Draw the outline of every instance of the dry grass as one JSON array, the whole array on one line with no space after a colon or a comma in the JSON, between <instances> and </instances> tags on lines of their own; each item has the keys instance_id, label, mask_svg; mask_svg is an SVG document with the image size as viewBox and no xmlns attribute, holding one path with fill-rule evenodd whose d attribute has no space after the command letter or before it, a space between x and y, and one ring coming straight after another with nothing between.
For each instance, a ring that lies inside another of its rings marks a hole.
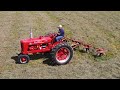
<instances>
[{"instance_id":1,"label":"dry grass","mask_svg":"<svg viewBox=\"0 0 120 90\"><path fill-rule=\"evenodd\" d=\"M35 79L33 78L40 79L94 79L98 78L103 79L107 79L120 78L120 24L120 12L114 11L81 11L41 11L37 12L33 11L29 12L23 11L19 11L17 12L13 11L9 12L5 11L5 12L1 11L0 14L0 43L1 41L0 48L0 78L5 78L9 79L13 78L13 79L17 78L24 79L24 78L31 79ZM30 37L29 36L29 31L31 27L33 30L33 35L34 37L38 37L40 35L44 35L49 32L57 32L57 28L55 27L61 24L64 26L67 38L68 37L72 37L77 39L81 39L87 43L89 43L96 47L102 47L107 49L108 51L106 55L100 58L95 58L90 54L82 53L78 51L74 52L74 56L70 63L66 65L58 66L50 66L47 64L43 64L43 61L47 59L48 58L36 58L35 60L31 60L28 64L23 65L19 64L15 64L15 60L11 58L17 55L15 54L20 52L20 45L19 41L22 39Z\"/></svg>"}]
</instances>

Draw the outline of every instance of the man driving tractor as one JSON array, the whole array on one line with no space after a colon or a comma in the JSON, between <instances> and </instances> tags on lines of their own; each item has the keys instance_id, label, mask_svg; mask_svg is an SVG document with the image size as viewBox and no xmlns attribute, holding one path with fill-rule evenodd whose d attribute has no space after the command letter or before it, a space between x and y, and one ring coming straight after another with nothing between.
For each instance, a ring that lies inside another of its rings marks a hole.
<instances>
[{"instance_id":1,"label":"man driving tractor","mask_svg":"<svg viewBox=\"0 0 120 90\"><path fill-rule=\"evenodd\" d=\"M64 34L64 28L63 30L62 25L59 25L57 28L59 29L58 33L56 37L56 41L57 41L61 40L64 36L65 32Z\"/></svg>"},{"instance_id":2,"label":"man driving tractor","mask_svg":"<svg viewBox=\"0 0 120 90\"><path fill-rule=\"evenodd\" d=\"M56 33L52 33L44 36L39 36L39 38L33 38L32 35L32 31L30 34L31 37L27 39L24 39L20 40L21 50L22 51L18 54L18 58L16 62L17 63L24 64L29 62L30 58L29 55L31 54L33 55L41 53L44 54L42 53L46 54L45 53L49 55L51 57L49 57L51 61L50 60L51 64L56 65L63 65L69 63L73 56L73 49L79 46L80 45L84 45L84 48L87 50L89 50L89 46L85 46L87 45L80 41L78 41L71 39L68 38L68 40L70 40L75 43L74 47L63 40L60 39L64 38L64 28L63 30L62 25L60 25L57 27L59 30L57 34ZM105 52L103 48L98 48L96 51L95 49L97 57L98 56L101 56L105 54ZM58 41L59 42L54 42L54 40Z\"/></svg>"}]
</instances>

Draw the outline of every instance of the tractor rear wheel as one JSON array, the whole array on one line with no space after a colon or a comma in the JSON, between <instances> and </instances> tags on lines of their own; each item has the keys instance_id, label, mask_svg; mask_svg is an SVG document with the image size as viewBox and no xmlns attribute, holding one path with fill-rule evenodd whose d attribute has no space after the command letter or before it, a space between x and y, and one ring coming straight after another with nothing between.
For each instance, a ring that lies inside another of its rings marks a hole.
<instances>
[{"instance_id":1,"label":"tractor rear wheel","mask_svg":"<svg viewBox=\"0 0 120 90\"><path fill-rule=\"evenodd\" d=\"M29 62L30 59L28 55L24 55L20 54L18 57L17 63L21 64L25 64Z\"/></svg>"},{"instance_id":2,"label":"tractor rear wheel","mask_svg":"<svg viewBox=\"0 0 120 90\"><path fill-rule=\"evenodd\" d=\"M73 55L73 51L72 47L71 47L66 43L61 43L63 44L59 44L53 48L50 54L51 54L51 58L53 63L58 65L62 65L66 64L72 59Z\"/></svg>"}]
</instances>

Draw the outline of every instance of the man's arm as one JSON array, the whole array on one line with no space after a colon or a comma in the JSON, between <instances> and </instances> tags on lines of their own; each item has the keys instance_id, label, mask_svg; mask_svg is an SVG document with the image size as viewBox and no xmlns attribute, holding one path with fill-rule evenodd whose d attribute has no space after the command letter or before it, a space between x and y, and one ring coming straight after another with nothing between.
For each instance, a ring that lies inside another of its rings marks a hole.
<instances>
[{"instance_id":1,"label":"man's arm","mask_svg":"<svg viewBox=\"0 0 120 90\"><path fill-rule=\"evenodd\" d=\"M59 35L60 35L60 31L56 34Z\"/></svg>"}]
</instances>

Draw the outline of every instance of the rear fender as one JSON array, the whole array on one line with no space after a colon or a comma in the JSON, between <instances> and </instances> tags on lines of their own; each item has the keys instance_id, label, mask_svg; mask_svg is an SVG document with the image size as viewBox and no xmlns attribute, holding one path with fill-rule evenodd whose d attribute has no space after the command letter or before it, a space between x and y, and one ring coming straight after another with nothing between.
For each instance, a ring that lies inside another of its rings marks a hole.
<instances>
[{"instance_id":1,"label":"rear fender","mask_svg":"<svg viewBox=\"0 0 120 90\"><path fill-rule=\"evenodd\" d=\"M53 48L59 44L63 43L63 41L57 41L59 42L55 42L52 47Z\"/></svg>"}]
</instances>

